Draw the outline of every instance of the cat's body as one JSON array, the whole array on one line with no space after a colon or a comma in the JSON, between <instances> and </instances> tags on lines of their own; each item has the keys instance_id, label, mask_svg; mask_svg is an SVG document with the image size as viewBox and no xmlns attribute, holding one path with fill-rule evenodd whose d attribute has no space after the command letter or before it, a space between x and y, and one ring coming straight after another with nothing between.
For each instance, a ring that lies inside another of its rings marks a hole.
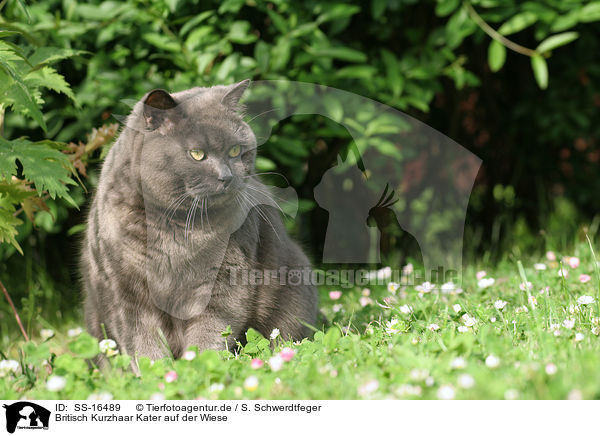
<instances>
[{"instance_id":1,"label":"cat's body","mask_svg":"<svg viewBox=\"0 0 600 436\"><path fill-rule=\"evenodd\" d=\"M89 216L82 258L86 323L91 334L103 339L102 323L108 337L115 339L122 352L158 358L168 353L160 336L164 336L173 355L177 357L188 347L224 349L227 343L221 334L229 324L232 330L228 345L237 340L243 341L244 333L250 326L267 336L276 327L283 337L298 340L310 333L305 324L315 325L317 309L316 289L308 283L290 285L284 278L267 280L255 285L242 281L237 272L257 270L282 271L308 269L309 262L301 250L287 235L266 188L253 176L256 142L252 132L234 109L247 84L243 82L233 87L198 88L171 95L163 91L153 91L135 106L124 130L107 156Z\"/></svg>"}]
</instances>

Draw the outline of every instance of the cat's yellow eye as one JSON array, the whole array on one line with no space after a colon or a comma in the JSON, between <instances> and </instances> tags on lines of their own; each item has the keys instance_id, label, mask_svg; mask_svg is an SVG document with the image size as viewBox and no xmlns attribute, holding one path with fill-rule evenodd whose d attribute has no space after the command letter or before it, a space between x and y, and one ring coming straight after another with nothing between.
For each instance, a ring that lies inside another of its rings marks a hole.
<instances>
[{"instance_id":1,"label":"cat's yellow eye","mask_svg":"<svg viewBox=\"0 0 600 436\"><path fill-rule=\"evenodd\" d=\"M240 145L235 145L230 149L228 153L230 157L234 158L240 155L241 151L241 149Z\"/></svg>"},{"instance_id":2,"label":"cat's yellow eye","mask_svg":"<svg viewBox=\"0 0 600 436\"><path fill-rule=\"evenodd\" d=\"M204 151L200 150L191 150L189 153L192 158L197 161L200 161L204 159L205 155Z\"/></svg>"}]
</instances>

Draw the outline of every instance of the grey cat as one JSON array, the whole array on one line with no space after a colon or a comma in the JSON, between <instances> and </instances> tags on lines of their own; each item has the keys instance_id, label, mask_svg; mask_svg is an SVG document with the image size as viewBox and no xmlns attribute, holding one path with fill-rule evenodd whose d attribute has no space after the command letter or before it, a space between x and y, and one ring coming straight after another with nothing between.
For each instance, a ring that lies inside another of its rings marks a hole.
<instances>
[{"instance_id":1,"label":"grey cat","mask_svg":"<svg viewBox=\"0 0 600 436\"><path fill-rule=\"evenodd\" d=\"M286 280L286 271L309 270L310 264L300 248L286 233L270 191L257 178L255 173L256 139L250 127L241 118L239 101L250 81L244 81L234 85L192 89L172 94L162 90L151 91L135 105L125 127L107 156L102 169L97 191L90 209L81 262L85 293L85 314L88 331L102 340L105 334L117 342L122 353L159 358L171 353L178 358L191 344L203 349L225 349L244 339L244 332L251 327L267 336L277 327L284 338L298 340L308 335L317 315L317 295L315 287L306 282ZM283 272L279 276L248 282L239 274L251 270ZM221 333L230 325L233 333L226 341Z\"/></svg>"}]
</instances>

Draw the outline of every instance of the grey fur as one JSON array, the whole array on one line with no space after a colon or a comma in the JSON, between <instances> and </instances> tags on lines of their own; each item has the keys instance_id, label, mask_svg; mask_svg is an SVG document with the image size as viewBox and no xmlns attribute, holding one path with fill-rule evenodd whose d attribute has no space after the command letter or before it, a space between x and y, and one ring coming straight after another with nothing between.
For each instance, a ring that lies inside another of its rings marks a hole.
<instances>
[{"instance_id":1,"label":"grey fur","mask_svg":"<svg viewBox=\"0 0 600 436\"><path fill-rule=\"evenodd\" d=\"M166 109L168 101L158 104L159 110L143 105L149 94L136 104L123 130L104 162L97 191L90 209L81 262L85 293L85 314L88 331L102 340L101 323L123 353L159 358L168 354L158 337L161 330L175 358L189 346L196 345L201 349L225 349L226 342L220 333L230 324L233 334L227 340L230 347L251 327L266 335L278 327L283 337L299 340L310 332L303 324L315 325L317 309L317 290L309 284L282 285L276 280L267 285L231 284L231 268L269 270L309 268L310 264L300 248L287 235L277 210L268 206L272 201L267 189L253 176L257 142L250 127L243 121L236 107L248 81L228 87L196 88L171 95L177 106ZM199 163L190 158L189 151L198 147L207 151L207 158ZM225 154L230 146L243 145L242 157L231 159ZM232 177L226 190L225 183L230 172Z\"/></svg>"}]
</instances>

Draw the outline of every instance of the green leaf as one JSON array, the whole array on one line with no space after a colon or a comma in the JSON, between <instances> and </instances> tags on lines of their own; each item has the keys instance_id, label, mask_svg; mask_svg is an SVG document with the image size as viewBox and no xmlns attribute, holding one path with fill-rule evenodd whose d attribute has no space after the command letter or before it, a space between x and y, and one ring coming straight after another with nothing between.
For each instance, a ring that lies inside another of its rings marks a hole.
<instances>
[{"instance_id":1,"label":"green leaf","mask_svg":"<svg viewBox=\"0 0 600 436\"><path fill-rule=\"evenodd\" d=\"M32 65L49 64L53 63L60 60L83 54L89 53L90 52L79 50L67 49L52 47L40 47L35 50L31 56L29 56L28 60Z\"/></svg>"},{"instance_id":2,"label":"green leaf","mask_svg":"<svg viewBox=\"0 0 600 436\"><path fill-rule=\"evenodd\" d=\"M531 63L534 75L539 87L542 89L546 89L548 85L548 73L547 64L545 60L542 56L538 55L531 56Z\"/></svg>"},{"instance_id":3,"label":"green leaf","mask_svg":"<svg viewBox=\"0 0 600 436\"><path fill-rule=\"evenodd\" d=\"M69 85L65 80L63 76L58 73L52 67L43 67L27 74L24 79L27 84L39 87L44 87L66 95L78 105L75 97Z\"/></svg>"},{"instance_id":4,"label":"green leaf","mask_svg":"<svg viewBox=\"0 0 600 436\"><path fill-rule=\"evenodd\" d=\"M360 51L356 50L346 47L325 47L321 48L313 48L308 50L313 56L318 57L330 58L342 60L350 62L364 62L367 60L367 56Z\"/></svg>"},{"instance_id":5,"label":"green leaf","mask_svg":"<svg viewBox=\"0 0 600 436\"><path fill-rule=\"evenodd\" d=\"M338 78L346 78L365 79L369 79L375 76L378 70L374 67L369 65L353 65L338 69L335 75Z\"/></svg>"},{"instance_id":6,"label":"green leaf","mask_svg":"<svg viewBox=\"0 0 600 436\"><path fill-rule=\"evenodd\" d=\"M0 243L8 243L13 245L18 250L20 254L23 254L22 249L15 238L18 233L16 227L24 222L20 219L14 216L15 210L12 199L0 195Z\"/></svg>"},{"instance_id":7,"label":"green leaf","mask_svg":"<svg viewBox=\"0 0 600 436\"><path fill-rule=\"evenodd\" d=\"M506 50L503 44L495 40L492 40L489 46L488 53L488 61L491 71L496 72L500 70L505 63L506 55Z\"/></svg>"},{"instance_id":8,"label":"green leaf","mask_svg":"<svg viewBox=\"0 0 600 436\"><path fill-rule=\"evenodd\" d=\"M435 9L436 16L444 17L455 11L459 5L459 0L439 0Z\"/></svg>"},{"instance_id":9,"label":"green leaf","mask_svg":"<svg viewBox=\"0 0 600 436\"><path fill-rule=\"evenodd\" d=\"M537 21L537 15L532 12L526 11L515 15L503 24L498 30L499 33L503 35L509 35L520 31L531 25Z\"/></svg>"},{"instance_id":10,"label":"green leaf","mask_svg":"<svg viewBox=\"0 0 600 436\"><path fill-rule=\"evenodd\" d=\"M69 344L69 350L79 356L83 358L92 358L96 356L100 351L97 339L91 336L85 332L83 332L74 341Z\"/></svg>"},{"instance_id":11,"label":"green leaf","mask_svg":"<svg viewBox=\"0 0 600 436\"><path fill-rule=\"evenodd\" d=\"M32 118L46 131L47 127L42 114L37 103L34 99L31 91L24 82L20 74L15 68L14 61L21 59L11 50L0 49L0 69L6 72L15 83L7 89L0 98L0 103L8 101L8 104L25 113Z\"/></svg>"},{"instance_id":12,"label":"green leaf","mask_svg":"<svg viewBox=\"0 0 600 436\"><path fill-rule=\"evenodd\" d=\"M600 2L597 1L584 5L579 12L579 21L584 23L596 21L600 20Z\"/></svg>"},{"instance_id":13,"label":"green leaf","mask_svg":"<svg viewBox=\"0 0 600 436\"><path fill-rule=\"evenodd\" d=\"M255 41L258 35L250 33L250 23L246 21L234 21L230 26L229 34L226 36L229 40L235 43L244 44L248 44Z\"/></svg>"},{"instance_id":14,"label":"green leaf","mask_svg":"<svg viewBox=\"0 0 600 436\"><path fill-rule=\"evenodd\" d=\"M579 34L576 32L566 32L554 35L549 37L540 43L536 49L536 51L540 53L544 53L552 50L556 48L567 44L578 38Z\"/></svg>"},{"instance_id":15,"label":"green leaf","mask_svg":"<svg viewBox=\"0 0 600 436\"><path fill-rule=\"evenodd\" d=\"M39 194L47 191L52 199L58 197L63 198L76 206L74 202L69 195L67 185L76 184L69 176L72 172L72 167L67 155L60 152L50 146L51 141L43 141L35 143L22 138L10 141L0 137L0 176L7 179L16 174L16 159L20 162L23 168L23 174L25 178L33 183Z\"/></svg>"},{"instance_id":16,"label":"green leaf","mask_svg":"<svg viewBox=\"0 0 600 436\"><path fill-rule=\"evenodd\" d=\"M177 42L164 35L155 33L147 33L141 36L145 41L158 48L165 51L173 52L177 53L181 51L181 45Z\"/></svg>"},{"instance_id":17,"label":"green leaf","mask_svg":"<svg viewBox=\"0 0 600 436\"><path fill-rule=\"evenodd\" d=\"M330 351L334 349L338 342L341 337L341 333L338 327L331 327L326 333L323 339L323 343L326 348Z\"/></svg>"}]
</instances>

